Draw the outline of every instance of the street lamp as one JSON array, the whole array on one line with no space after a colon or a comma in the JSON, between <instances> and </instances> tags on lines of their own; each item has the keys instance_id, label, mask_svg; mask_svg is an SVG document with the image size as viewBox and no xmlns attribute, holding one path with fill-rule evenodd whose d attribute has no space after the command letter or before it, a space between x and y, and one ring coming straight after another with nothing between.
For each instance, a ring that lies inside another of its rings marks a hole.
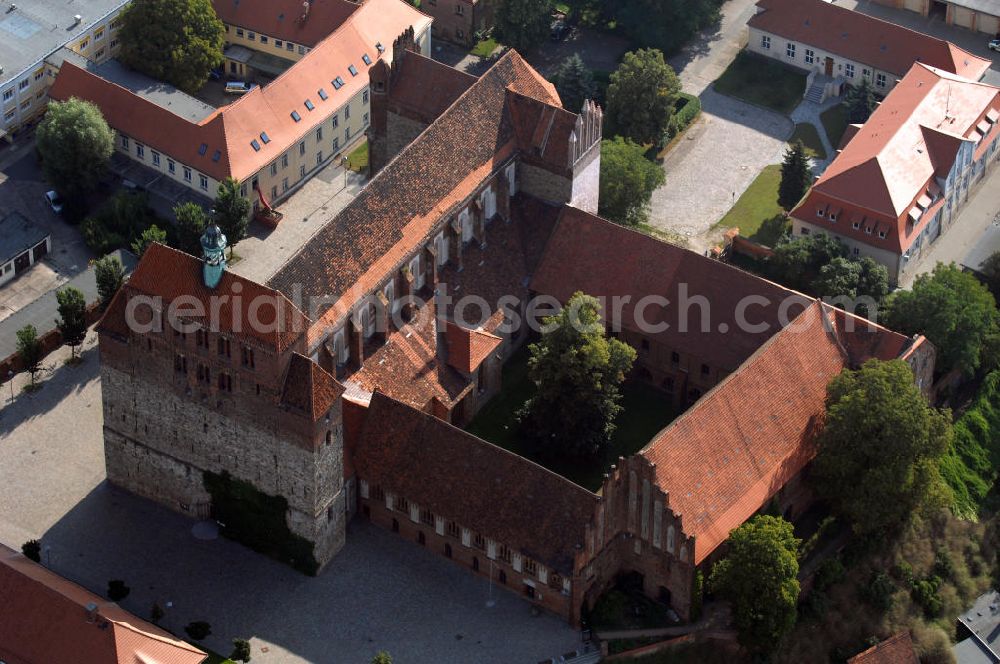
<instances>
[{"instance_id":1,"label":"street lamp","mask_svg":"<svg viewBox=\"0 0 1000 664\"><path fill-rule=\"evenodd\" d=\"M343 168L344 172L344 189L347 185L347 178L349 159L345 156L341 156L341 164Z\"/></svg>"}]
</instances>

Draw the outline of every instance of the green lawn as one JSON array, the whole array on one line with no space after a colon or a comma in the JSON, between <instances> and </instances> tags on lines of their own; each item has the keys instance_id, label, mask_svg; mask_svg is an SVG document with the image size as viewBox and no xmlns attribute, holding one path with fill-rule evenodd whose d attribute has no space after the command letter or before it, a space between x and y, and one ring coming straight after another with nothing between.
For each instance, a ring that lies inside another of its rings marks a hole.
<instances>
[{"instance_id":1,"label":"green lawn","mask_svg":"<svg viewBox=\"0 0 1000 664\"><path fill-rule=\"evenodd\" d=\"M805 147L807 154L812 157L820 159L826 159L827 155L816 127L810 123L800 123L795 125L794 133L789 140L789 144L801 139Z\"/></svg>"},{"instance_id":2,"label":"green lawn","mask_svg":"<svg viewBox=\"0 0 1000 664\"><path fill-rule=\"evenodd\" d=\"M619 457L633 454L646 445L653 436L679 414L669 403L665 394L637 380L623 386L623 412L617 420L618 426L603 459L588 463L577 462L544 463L547 467L589 490L600 488L604 473ZM505 365L502 378L502 392L485 405L467 429L472 434L525 457L542 463L533 452L529 443L519 436L516 421L516 413L530 397L534 389L527 373L528 349L524 346Z\"/></svg>"},{"instance_id":3,"label":"green lawn","mask_svg":"<svg viewBox=\"0 0 1000 664\"><path fill-rule=\"evenodd\" d=\"M348 169L358 172L363 172L368 168L369 160L369 146L366 139L348 155Z\"/></svg>"},{"instance_id":4,"label":"green lawn","mask_svg":"<svg viewBox=\"0 0 1000 664\"><path fill-rule=\"evenodd\" d=\"M783 233L787 222L784 217L784 211L777 203L781 165L768 165L754 181L717 225L728 228L739 227L741 235L766 246L773 246Z\"/></svg>"},{"instance_id":5,"label":"green lawn","mask_svg":"<svg viewBox=\"0 0 1000 664\"><path fill-rule=\"evenodd\" d=\"M471 49L470 54L483 58L489 57L499 44L494 38L491 38L481 40Z\"/></svg>"},{"instance_id":6,"label":"green lawn","mask_svg":"<svg viewBox=\"0 0 1000 664\"><path fill-rule=\"evenodd\" d=\"M716 91L787 115L799 104L805 92L806 74L799 72L772 60L742 52L714 83Z\"/></svg>"},{"instance_id":7,"label":"green lawn","mask_svg":"<svg viewBox=\"0 0 1000 664\"><path fill-rule=\"evenodd\" d=\"M837 149L848 124L846 110L842 104L838 104L821 113L821 119L829 140L834 149Z\"/></svg>"}]
</instances>

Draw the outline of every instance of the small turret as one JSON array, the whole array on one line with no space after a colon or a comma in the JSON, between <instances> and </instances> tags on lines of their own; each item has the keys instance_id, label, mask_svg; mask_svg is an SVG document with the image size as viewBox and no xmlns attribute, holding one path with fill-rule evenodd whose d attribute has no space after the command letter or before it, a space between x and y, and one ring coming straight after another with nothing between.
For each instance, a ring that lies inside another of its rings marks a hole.
<instances>
[{"instance_id":1,"label":"small turret","mask_svg":"<svg viewBox=\"0 0 1000 664\"><path fill-rule=\"evenodd\" d=\"M203 255L203 277L206 287L213 289L219 284L226 265L225 250L227 243L226 237L218 226L213 222L205 231L200 239Z\"/></svg>"}]
</instances>

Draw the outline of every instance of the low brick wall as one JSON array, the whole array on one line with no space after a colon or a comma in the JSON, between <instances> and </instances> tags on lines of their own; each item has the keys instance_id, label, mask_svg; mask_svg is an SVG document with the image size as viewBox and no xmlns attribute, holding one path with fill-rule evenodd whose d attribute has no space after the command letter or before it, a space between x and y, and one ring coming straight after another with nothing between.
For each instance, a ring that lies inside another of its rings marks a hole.
<instances>
[{"instance_id":1,"label":"low brick wall","mask_svg":"<svg viewBox=\"0 0 1000 664\"><path fill-rule=\"evenodd\" d=\"M758 244L742 236L737 235L732 238L731 247L731 251L735 253L747 256L756 260L768 258L774 254L773 250L766 246Z\"/></svg>"},{"instance_id":2,"label":"low brick wall","mask_svg":"<svg viewBox=\"0 0 1000 664\"><path fill-rule=\"evenodd\" d=\"M64 344L61 333L53 320L53 327L46 331L39 331L39 339L41 346L43 359ZM10 372L16 374L25 370L19 354L16 352L0 361L0 381L6 380ZM87 306L86 320L88 327L98 321L102 313L99 303L93 303Z\"/></svg>"}]
</instances>

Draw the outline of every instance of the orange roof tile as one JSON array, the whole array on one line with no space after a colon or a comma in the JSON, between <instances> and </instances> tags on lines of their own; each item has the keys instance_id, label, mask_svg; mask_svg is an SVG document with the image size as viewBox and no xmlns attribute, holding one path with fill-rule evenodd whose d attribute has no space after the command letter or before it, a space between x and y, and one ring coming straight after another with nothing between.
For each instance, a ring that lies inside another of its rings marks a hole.
<instances>
[{"instance_id":1,"label":"orange roof tile","mask_svg":"<svg viewBox=\"0 0 1000 664\"><path fill-rule=\"evenodd\" d=\"M314 46L342 24L360 6L347 0L308 0L307 4L300 0L212 0L217 16L225 23L249 29L270 37L293 42L310 47Z\"/></svg>"},{"instance_id":2,"label":"orange roof tile","mask_svg":"<svg viewBox=\"0 0 1000 664\"><path fill-rule=\"evenodd\" d=\"M445 337L448 348L448 364L466 374L470 374L476 371L492 352L502 344L503 340L494 334L479 330L469 329L448 320L445 327Z\"/></svg>"},{"instance_id":3,"label":"orange roof tile","mask_svg":"<svg viewBox=\"0 0 1000 664\"><path fill-rule=\"evenodd\" d=\"M909 630L896 634L847 660L848 664L919 664L919 659L916 655Z\"/></svg>"},{"instance_id":4,"label":"orange roof tile","mask_svg":"<svg viewBox=\"0 0 1000 664\"><path fill-rule=\"evenodd\" d=\"M125 611L117 605L61 577L5 546L0 546L0 659L12 664L40 664L54 662L84 662L88 664L199 664L206 659L207 653L174 637L160 628ZM89 606L95 607L95 617L89 618Z\"/></svg>"},{"instance_id":5,"label":"orange roof tile","mask_svg":"<svg viewBox=\"0 0 1000 664\"><path fill-rule=\"evenodd\" d=\"M298 353L292 353L286 373L281 402L306 414L315 422L325 415L336 401L343 394L344 389L335 378L313 361Z\"/></svg>"},{"instance_id":6,"label":"orange roof tile","mask_svg":"<svg viewBox=\"0 0 1000 664\"><path fill-rule=\"evenodd\" d=\"M946 41L822 0L758 0L758 13L747 22L749 26L871 66L898 76L905 74L916 61L976 80L982 77L991 65L990 61L972 54Z\"/></svg>"}]
</instances>

